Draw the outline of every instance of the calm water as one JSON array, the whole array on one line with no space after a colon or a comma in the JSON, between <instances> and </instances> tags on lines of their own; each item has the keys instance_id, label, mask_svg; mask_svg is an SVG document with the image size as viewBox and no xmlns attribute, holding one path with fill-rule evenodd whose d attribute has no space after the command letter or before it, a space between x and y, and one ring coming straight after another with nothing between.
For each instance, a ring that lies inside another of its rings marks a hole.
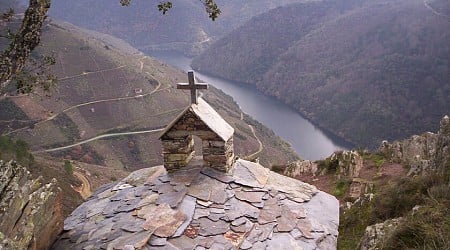
<instances>
[{"instance_id":1,"label":"calm water","mask_svg":"<svg viewBox=\"0 0 450 250\"><path fill-rule=\"evenodd\" d=\"M257 91L253 86L241 84L205 74L196 72L195 76L212 85L220 89L234 98L244 112L248 114L274 131L278 135L290 143L294 149L303 159L314 160L325 158L335 151L349 148L352 146L340 139L326 133L319 128L315 126L290 107L272 97L264 95ZM191 59L179 54L165 53L152 53L151 55L166 63L185 71L191 70L190 64Z\"/></svg>"}]
</instances>

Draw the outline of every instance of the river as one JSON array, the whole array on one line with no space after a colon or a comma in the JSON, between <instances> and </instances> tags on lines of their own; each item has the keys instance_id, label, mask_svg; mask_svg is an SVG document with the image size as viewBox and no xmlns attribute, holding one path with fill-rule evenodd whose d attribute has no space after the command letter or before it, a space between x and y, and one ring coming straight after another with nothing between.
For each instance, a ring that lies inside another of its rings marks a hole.
<instances>
[{"instance_id":1,"label":"river","mask_svg":"<svg viewBox=\"0 0 450 250\"><path fill-rule=\"evenodd\" d=\"M343 140L325 132L304 118L297 112L290 107L275 98L262 94L254 87L248 84L243 84L208 75L196 71L195 76L223 91L227 94L233 97L243 111L274 131L278 135L291 144L293 148L303 159L312 160L322 159L332 154L334 151L347 149L352 146ZM169 53L152 53L151 55L161 61L176 67L184 71L191 70L190 64L192 59L179 54Z\"/></svg>"}]
</instances>

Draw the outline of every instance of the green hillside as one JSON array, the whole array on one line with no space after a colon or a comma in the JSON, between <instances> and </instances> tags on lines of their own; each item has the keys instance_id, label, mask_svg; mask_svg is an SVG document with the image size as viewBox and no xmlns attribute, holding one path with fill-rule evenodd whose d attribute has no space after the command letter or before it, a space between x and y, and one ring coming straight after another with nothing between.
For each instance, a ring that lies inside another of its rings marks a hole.
<instances>
[{"instance_id":1,"label":"green hillside","mask_svg":"<svg viewBox=\"0 0 450 250\"><path fill-rule=\"evenodd\" d=\"M281 99L321 126L361 146L373 147L379 145L381 140L403 138L413 134L436 129L434 122L450 111L450 21L448 9L449 3L441 0L426 2L419 0L342 1L338 0L299 4L282 7L256 17L217 42L192 62L195 69L233 80L254 84L263 92Z\"/></svg>"}]
</instances>

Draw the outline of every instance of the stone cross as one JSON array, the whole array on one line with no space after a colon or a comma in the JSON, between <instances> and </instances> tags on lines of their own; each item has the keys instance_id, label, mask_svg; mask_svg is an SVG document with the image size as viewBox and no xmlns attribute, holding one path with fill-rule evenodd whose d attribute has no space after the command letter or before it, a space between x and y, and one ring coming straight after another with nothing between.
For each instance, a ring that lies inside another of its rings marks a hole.
<instances>
[{"instance_id":1,"label":"stone cross","mask_svg":"<svg viewBox=\"0 0 450 250\"><path fill-rule=\"evenodd\" d=\"M193 71L189 71L188 74L188 79L189 83L178 83L177 85L177 89L189 89L191 93L191 104L197 104L197 90L200 89L207 89L208 87L208 85L204 83L195 83L194 73Z\"/></svg>"}]
</instances>

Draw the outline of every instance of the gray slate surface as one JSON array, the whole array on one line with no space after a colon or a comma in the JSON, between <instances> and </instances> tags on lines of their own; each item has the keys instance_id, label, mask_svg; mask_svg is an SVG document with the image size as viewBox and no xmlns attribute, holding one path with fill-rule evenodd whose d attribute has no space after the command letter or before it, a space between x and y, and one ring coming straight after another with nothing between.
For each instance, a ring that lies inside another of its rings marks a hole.
<instances>
[{"instance_id":1,"label":"gray slate surface","mask_svg":"<svg viewBox=\"0 0 450 250\"><path fill-rule=\"evenodd\" d=\"M182 171L168 174L162 166L139 170L114 185L110 185L100 189L87 201L77 208L65 222L65 231L54 245L53 249L245 249L336 249L339 212L338 201L332 196L318 190L313 186L272 172L260 165L239 159L235 164L233 173L229 175L193 164Z\"/></svg>"}]
</instances>

